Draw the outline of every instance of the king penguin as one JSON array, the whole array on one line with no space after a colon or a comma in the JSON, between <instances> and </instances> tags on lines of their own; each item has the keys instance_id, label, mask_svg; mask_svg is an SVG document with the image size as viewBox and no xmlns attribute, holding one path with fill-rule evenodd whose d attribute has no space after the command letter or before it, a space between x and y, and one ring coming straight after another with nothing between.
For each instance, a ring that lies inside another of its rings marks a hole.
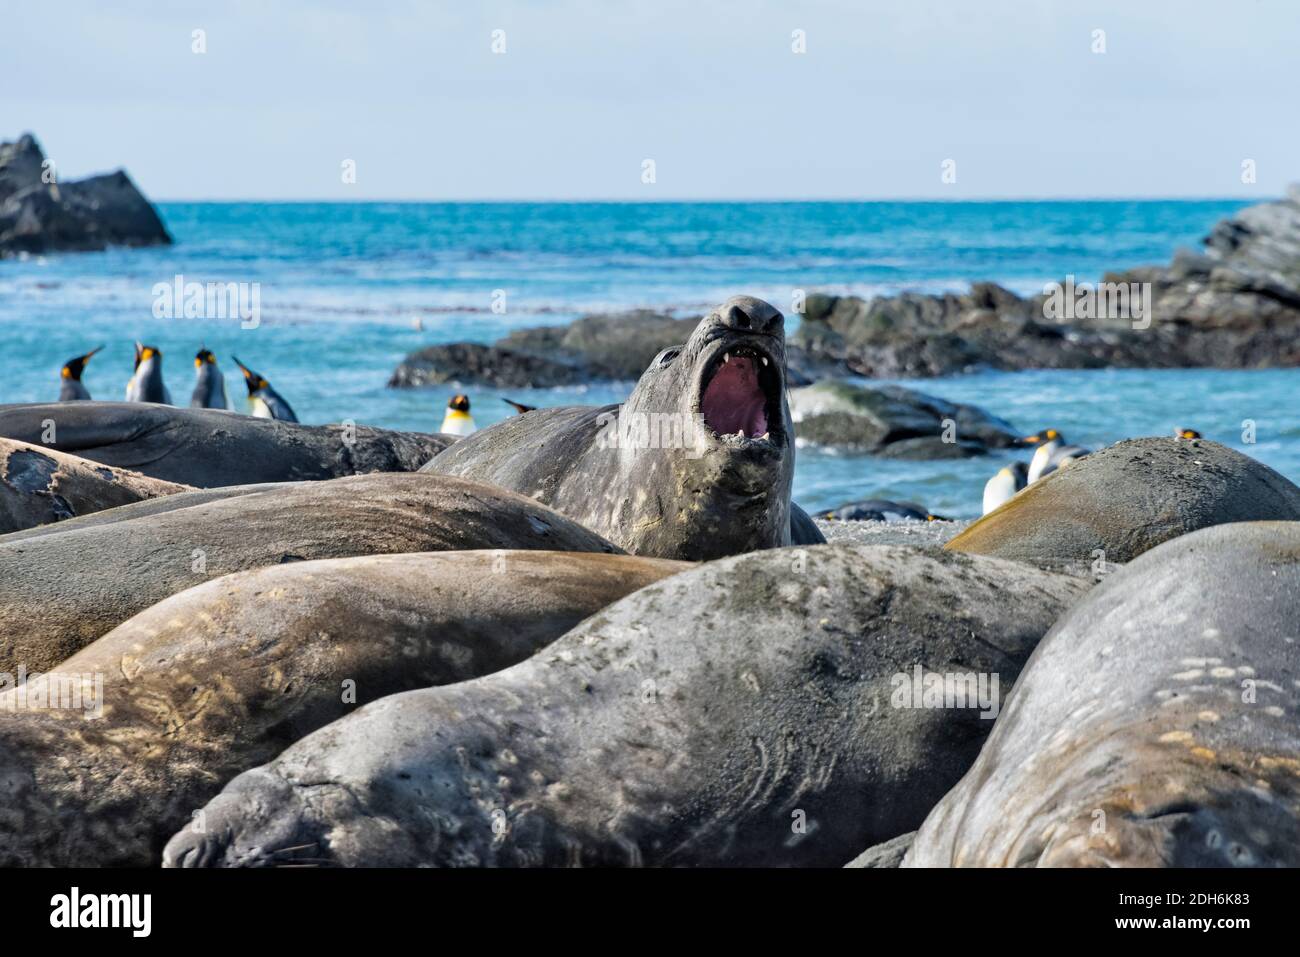
<instances>
[{"instance_id":1,"label":"king penguin","mask_svg":"<svg viewBox=\"0 0 1300 957\"><path fill-rule=\"evenodd\" d=\"M1021 441L1038 445L1028 468L1027 482L1031 484L1061 467L1089 454L1090 450L1079 445L1067 445L1062 434L1054 429L1047 429L1040 433L1026 437Z\"/></svg>"},{"instance_id":2,"label":"king penguin","mask_svg":"<svg viewBox=\"0 0 1300 957\"><path fill-rule=\"evenodd\" d=\"M271 386L265 378L246 367L236 358L232 356L233 360L243 373L248 390L253 416L297 423L298 419L290 406Z\"/></svg>"},{"instance_id":3,"label":"king penguin","mask_svg":"<svg viewBox=\"0 0 1300 957\"><path fill-rule=\"evenodd\" d=\"M81 379L85 366L92 356L103 349L102 345L85 354L72 359L63 365L61 372L61 384L59 401L90 400L91 396Z\"/></svg>"},{"instance_id":4,"label":"king penguin","mask_svg":"<svg viewBox=\"0 0 1300 957\"><path fill-rule=\"evenodd\" d=\"M465 437L476 431L476 425L470 413L470 403L468 397L463 394L456 394L450 401L440 431L444 433Z\"/></svg>"},{"instance_id":5,"label":"king penguin","mask_svg":"<svg viewBox=\"0 0 1300 957\"><path fill-rule=\"evenodd\" d=\"M204 347L195 355L196 381L189 405L195 408L212 408L224 410L229 408L223 375L218 367L215 355Z\"/></svg>"},{"instance_id":6,"label":"king penguin","mask_svg":"<svg viewBox=\"0 0 1300 957\"><path fill-rule=\"evenodd\" d=\"M983 514L987 514L1011 498L1028 484L1027 480L1028 468L1024 462L1017 462L999 470L985 485L983 496Z\"/></svg>"},{"instance_id":7,"label":"king penguin","mask_svg":"<svg viewBox=\"0 0 1300 957\"><path fill-rule=\"evenodd\" d=\"M171 394L163 382L162 371L162 352L155 347L136 342L136 360L134 373L128 382L126 392L126 402L148 402L172 405Z\"/></svg>"}]
</instances>

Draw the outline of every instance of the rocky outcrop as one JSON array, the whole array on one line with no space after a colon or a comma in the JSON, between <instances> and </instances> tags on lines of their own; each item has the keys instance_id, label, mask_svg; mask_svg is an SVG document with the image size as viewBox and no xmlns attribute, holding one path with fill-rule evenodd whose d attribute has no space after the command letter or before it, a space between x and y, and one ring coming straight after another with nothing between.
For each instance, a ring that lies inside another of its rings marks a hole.
<instances>
[{"instance_id":1,"label":"rocky outcrop","mask_svg":"<svg viewBox=\"0 0 1300 957\"><path fill-rule=\"evenodd\" d=\"M413 388L448 384L505 388L547 388L599 381L630 381L639 378L656 354L666 347L683 344L699 322L700 315L680 318L647 310L636 310L625 313L590 315L563 326L518 329L491 345L461 342L431 346L408 355L394 371L387 385L393 388ZM809 384L824 370L829 373L840 369L839 362L808 358L799 350L787 350L788 382L793 385Z\"/></svg>"},{"instance_id":2,"label":"rocky outcrop","mask_svg":"<svg viewBox=\"0 0 1300 957\"><path fill-rule=\"evenodd\" d=\"M564 326L517 329L491 346L472 343L455 343L432 346L408 355L391 376L388 387L401 388L440 385L449 383L514 388L546 388L593 381L638 379L661 348L684 343L698 323L699 317L681 319L644 310L621 314L588 316Z\"/></svg>"},{"instance_id":3,"label":"rocky outcrop","mask_svg":"<svg viewBox=\"0 0 1300 957\"><path fill-rule=\"evenodd\" d=\"M790 391L791 412L799 442L894 458L922 460L964 458L986 454L991 450L1015 447L1022 444L1010 424L974 406L957 404L895 385L870 388L839 381L826 381Z\"/></svg>"},{"instance_id":4,"label":"rocky outcrop","mask_svg":"<svg viewBox=\"0 0 1300 957\"><path fill-rule=\"evenodd\" d=\"M1127 317L1063 318L1045 309L1045 295L1023 298L993 283L975 283L967 294L928 295L912 293L869 300L848 296L809 295L800 327L789 339L812 360L839 365L842 373L881 377L943 375L980 368L1209 367L1241 368L1300 365L1300 207L1300 187L1293 187L1286 198L1244 209L1213 228L1201 252L1179 251L1168 266L1141 268L1104 275L1105 283L1151 283L1150 325L1140 329Z\"/></svg>"},{"instance_id":5,"label":"rocky outcrop","mask_svg":"<svg viewBox=\"0 0 1300 957\"><path fill-rule=\"evenodd\" d=\"M1169 264L1105 274L1103 282L1150 284L1149 322L1124 315L1082 316L1048 309L1046 295L1022 297L992 282L974 283L967 294L908 294L871 299L810 293L798 327L786 340L791 385L850 375L870 377L939 376L983 368L1238 367L1300 366L1300 208L1300 187L1293 187L1286 198L1247 208L1215 226L1199 251L1180 250ZM490 347L463 343L433 347L411 355L398 367L389 383L393 387L457 384L544 388L581 382L636 378L660 349L683 342L697 320L641 311L623 314L587 316L567 326L518 330Z\"/></svg>"},{"instance_id":6,"label":"rocky outcrop","mask_svg":"<svg viewBox=\"0 0 1300 957\"><path fill-rule=\"evenodd\" d=\"M123 170L64 183L43 181L45 156L32 134L25 134L15 142L0 143L0 257L26 253L103 250L111 245L134 246L168 244L172 241L156 211Z\"/></svg>"}]
</instances>

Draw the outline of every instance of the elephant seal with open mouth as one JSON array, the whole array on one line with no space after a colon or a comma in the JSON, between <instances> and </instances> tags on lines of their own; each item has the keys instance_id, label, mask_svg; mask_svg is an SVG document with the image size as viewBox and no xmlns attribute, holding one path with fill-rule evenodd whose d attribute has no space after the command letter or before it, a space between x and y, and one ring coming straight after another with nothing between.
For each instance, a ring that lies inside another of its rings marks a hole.
<instances>
[{"instance_id":1,"label":"elephant seal with open mouth","mask_svg":"<svg viewBox=\"0 0 1300 957\"><path fill-rule=\"evenodd\" d=\"M394 431L349 424L310 426L242 415L215 409L181 408L145 403L83 401L70 403L0 405L0 436L43 446L155 478L202 488L259 483L327 479L362 473L413 471L452 442L455 437Z\"/></svg>"},{"instance_id":2,"label":"elephant seal with open mouth","mask_svg":"<svg viewBox=\"0 0 1300 957\"><path fill-rule=\"evenodd\" d=\"M422 470L477 479L534 497L634 554L702 561L757 549L824 542L824 538L790 500L795 455L794 436L787 400L783 315L767 302L737 295L703 318L684 345L663 350L652 362L623 406L557 408L529 411L474 434L434 457Z\"/></svg>"}]
</instances>

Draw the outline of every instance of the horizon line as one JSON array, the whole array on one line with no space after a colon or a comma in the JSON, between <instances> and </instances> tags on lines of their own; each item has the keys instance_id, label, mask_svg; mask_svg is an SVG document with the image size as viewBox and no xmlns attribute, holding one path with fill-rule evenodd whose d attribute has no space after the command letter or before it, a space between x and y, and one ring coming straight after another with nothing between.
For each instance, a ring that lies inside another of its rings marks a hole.
<instances>
[{"instance_id":1,"label":"horizon line","mask_svg":"<svg viewBox=\"0 0 1300 957\"><path fill-rule=\"evenodd\" d=\"M930 203L937 204L1034 203L1090 202L1103 203L1132 202L1267 202L1285 198L1286 192L1253 197L1222 195L1118 196L1003 196L946 198L926 197L856 198L696 198L670 197L651 199L607 198L464 198L458 199L436 198L268 198L264 197L212 198L177 197L156 198L150 201L157 203L262 204L337 204L482 205L527 204L540 205L564 205L743 204L749 205Z\"/></svg>"}]
</instances>

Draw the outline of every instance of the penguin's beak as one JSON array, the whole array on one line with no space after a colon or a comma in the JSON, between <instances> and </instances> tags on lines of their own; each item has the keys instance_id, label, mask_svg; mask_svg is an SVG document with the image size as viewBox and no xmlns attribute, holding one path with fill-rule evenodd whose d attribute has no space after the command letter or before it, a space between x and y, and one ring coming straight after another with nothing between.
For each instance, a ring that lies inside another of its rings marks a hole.
<instances>
[{"instance_id":1,"label":"penguin's beak","mask_svg":"<svg viewBox=\"0 0 1300 957\"><path fill-rule=\"evenodd\" d=\"M244 375L250 397L260 389L267 387L268 383L265 379L242 364L237 358L232 355L232 359Z\"/></svg>"},{"instance_id":2,"label":"penguin's beak","mask_svg":"<svg viewBox=\"0 0 1300 957\"><path fill-rule=\"evenodd\" d=\"M95 348L81 357L81 360L83 364L87 362L96 354L104 349L104 345Z\"/></svg>"},{"instance_id":3,"label":"penguin's beak","mask_svg":"<svg viewBox=\"0 0 1300 957\"><path fill-rule=\"evenodd\" d=\"M1042 440L1042 436L1036 434L1022 437L1020 441L1025 444L1030 445L1039 444Z\"/></svg>"}]
</instances>

